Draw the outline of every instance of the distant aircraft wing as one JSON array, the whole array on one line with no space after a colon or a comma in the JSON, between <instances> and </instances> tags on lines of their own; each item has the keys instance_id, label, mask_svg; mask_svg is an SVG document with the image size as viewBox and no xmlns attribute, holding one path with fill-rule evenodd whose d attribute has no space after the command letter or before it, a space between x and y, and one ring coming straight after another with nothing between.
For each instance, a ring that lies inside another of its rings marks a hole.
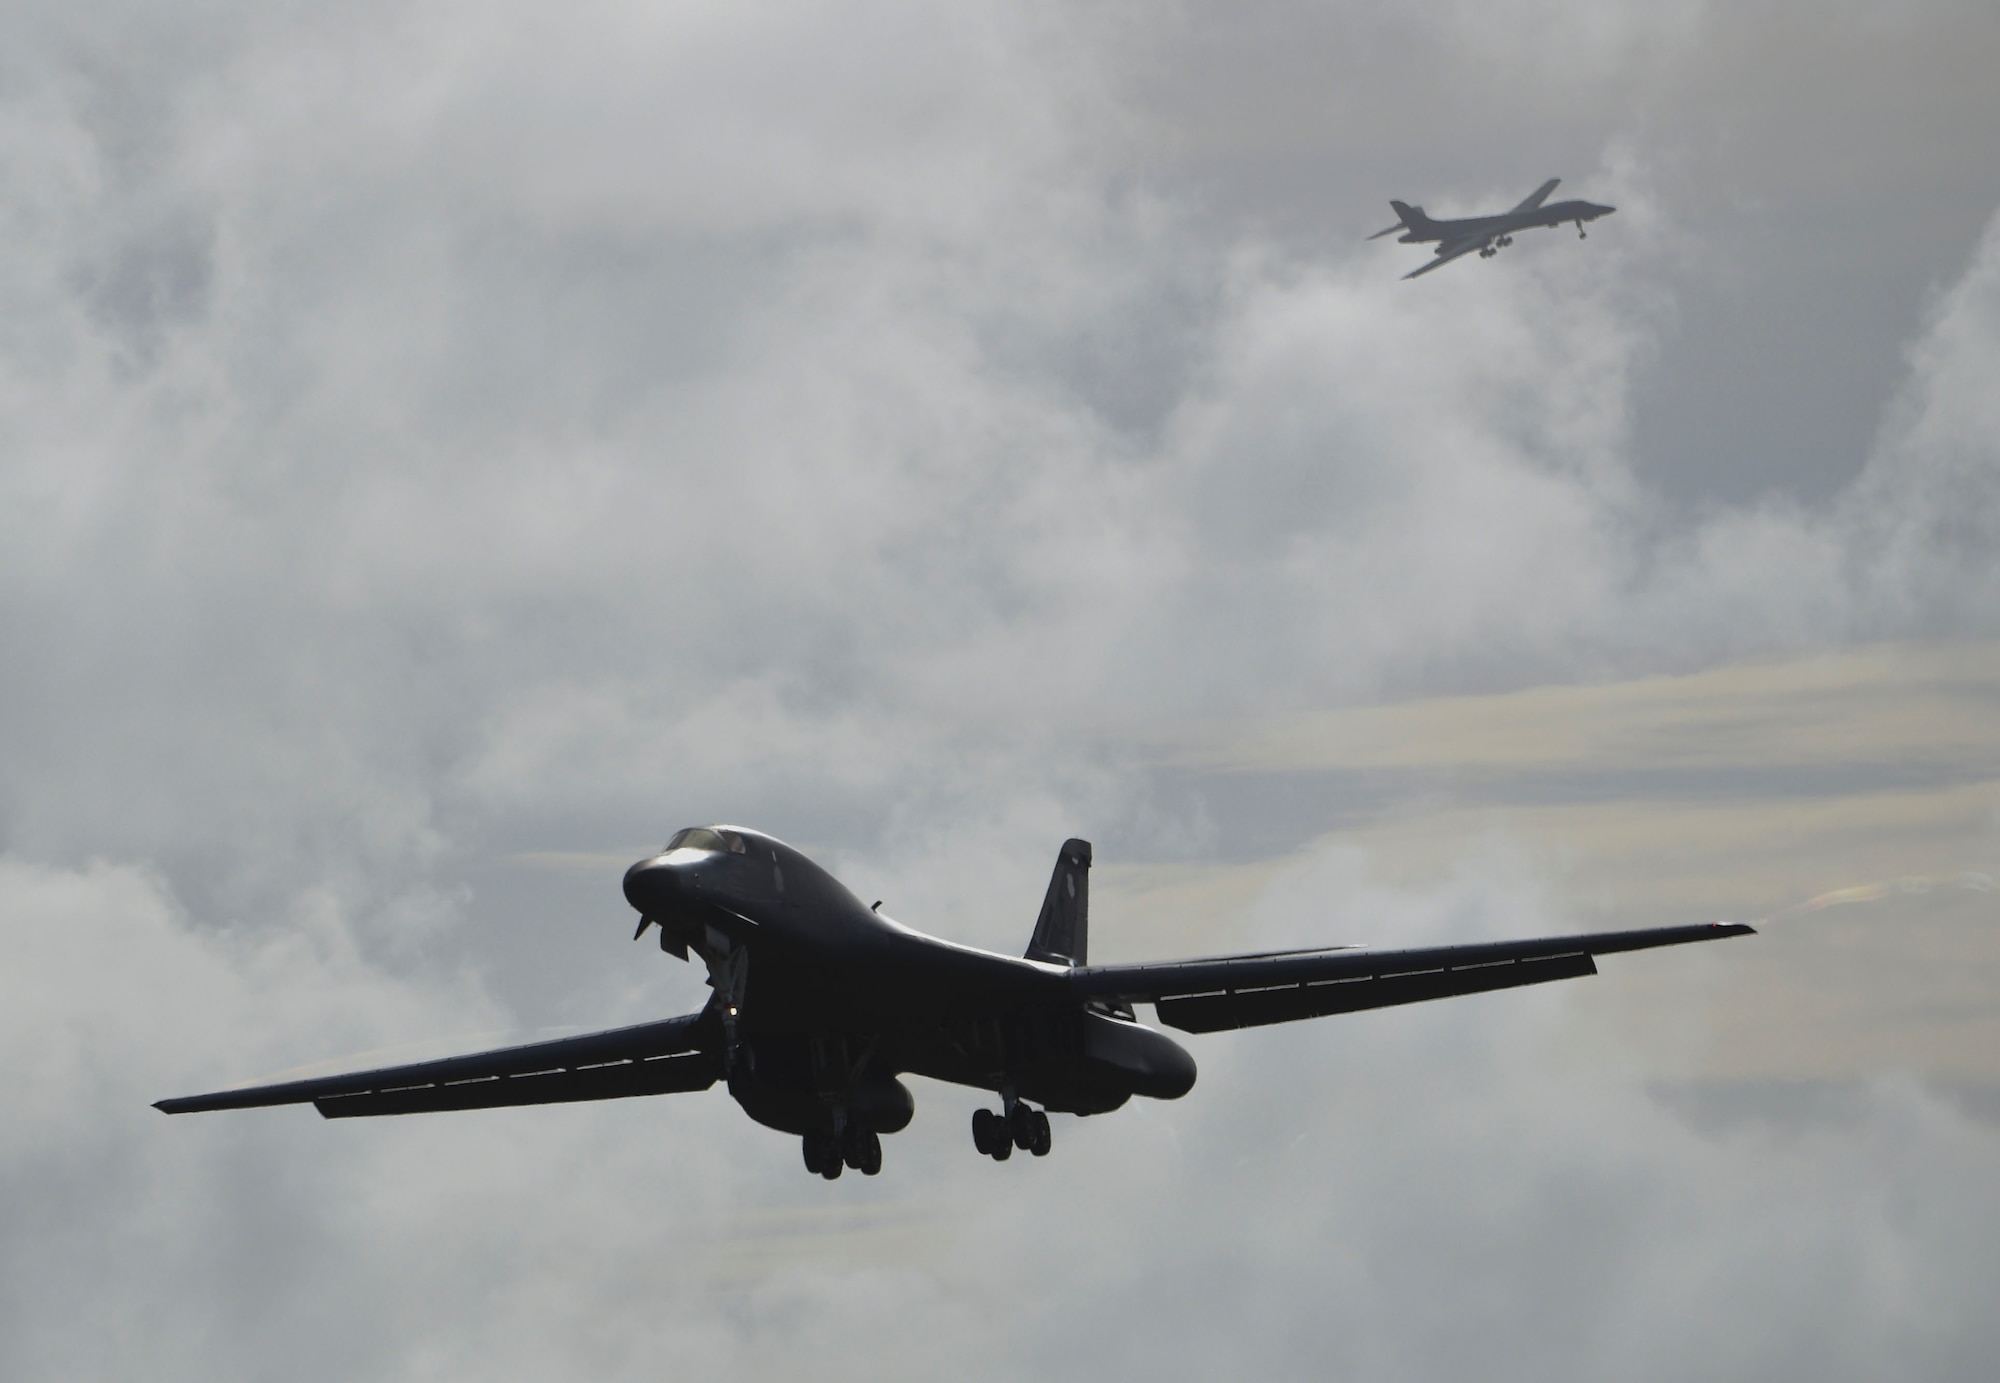
<instances>
[{"instance_id":1,"label":"distant aircraft wing","mask_svg":"<svg viewBox=\"0 0 2000 1383\"><path fill-rule=\"evenodd\" d=\"M1552 178L1546 182L1533 193L1511 210L1510 214L1520 214L1538 209L1560 183L1560 178Z\"/></svg>"},{"instance_id":2,"label":"distant aircraft wing","mask_svg":"<svg viewBox=\"0 0 2000 1383\"><path fill-rule=\"evenodd\" d=\"M1492 235L1481 235L1453 242L1448 242L1440 245L1433 259L1419 268L1401 277L1406 280L1421 276L1441 267L1466 253L1483 248L1492 239Z\"/></svg>"},{"instance_id":3,"label":"distant aircraft wing","mask_svg":"<svg viewBox=\"0 0 2000 1383\"><path fill-rule=\"evenodd\" d=\"M1596 974L1596 955L1752 934L1755 929L1740 923L1712 924L1403 950L1339 949L1223 957L1178 962L1086 967L1072 972L1072 985L1083 996L1153 1003L1163 1024L1196 1033L1264 1025Z\"/></svg>"},{"instance_id":4,"label":"distant aircraft wing","mask_svg":"<svg viewBox=\"0 0 2000 1383\"><path fill-rule=\"evenodd\" d=\"M327 1118L399 1114L602 1099L703 1090L716 1082L721 1069L702 1013L667 1020L450 1058L332 1076L290 1081L159 1101L155 1107L169 1114L311 1102Z\"/></svg>"}]
</instances>

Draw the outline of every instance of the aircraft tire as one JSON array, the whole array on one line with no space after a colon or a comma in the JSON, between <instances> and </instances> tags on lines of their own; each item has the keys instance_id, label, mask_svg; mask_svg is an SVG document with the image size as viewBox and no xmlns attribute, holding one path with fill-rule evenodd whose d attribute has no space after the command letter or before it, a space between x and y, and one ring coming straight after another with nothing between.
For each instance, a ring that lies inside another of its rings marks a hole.
<instances>
[{"instance_id":1,"label":"aircraft tire","mask_svg":"<svg viewBox=\"0 0 2000 1383\"><path fill-rule=\"evenodd\" d=\"M836 1180L841 1176L845 1166L837 1154L829 1157L821 1164L820 1176L829 1181Z\"/></svg>"},{"instance_id":2,"label":"aircraft tire","mask_svg":"<svg viewBox=\"0 0 2000 1383\"><path fill-rule=\"evenodd\" d=\"M1002 1137L995 1140L991 1149L990 1155L998 1162L1004 1162L1010 1158L1014 1149L1011 1139Z\"/></svg>"},{"instance_id":3,"label":"aircraft tire","mask_svg":"<svg viewBox=\"0 0 2000 1383\"><path fill-rule=\"evenodd\" d=\"M816 1134L808 1133L802 1137L802 1152L805 1168L811 1174L821 1174L823 1169L820 1140Z\"/></svg>"},{"instance_id":4,"label":"aircraft tire","mask_svg":"<svg viewBox=\"0 0 2000 1383\"><path fill-rule=\"evenodd\" d=\"M1048 1155L1052 1146L1052 1133L1046 1111L1035 1111L1033 1138L1028 1149L1036 1158Z\"/></svg>"},{"instance_id":5,"label":"aircraft tire","mask_svg":"<svg viewBox=\"0 0 2000 1383\"><path fill-rule=\"evenodd\" d=\"M975 1146L980 1153L986 1155L993 1155L996 1136L1000 1131L994 1126L999 1122L991 1110L982 1108L975 1111L972 1117L972 1133Z\"/></svg>"},{"instance_id":6,"label":"aircraft tire","mask_svg":"<svg viewBox=\"0 0 2000 1383\"><path fill-rule=\"evenodd\" d=\"M872 1131L866 1134L862 1150L862 1155L856 1169L866 1176L874 1176L880 1173L882 1165L882 1150L879 1136Z\"/></svg>"}]
</instances>

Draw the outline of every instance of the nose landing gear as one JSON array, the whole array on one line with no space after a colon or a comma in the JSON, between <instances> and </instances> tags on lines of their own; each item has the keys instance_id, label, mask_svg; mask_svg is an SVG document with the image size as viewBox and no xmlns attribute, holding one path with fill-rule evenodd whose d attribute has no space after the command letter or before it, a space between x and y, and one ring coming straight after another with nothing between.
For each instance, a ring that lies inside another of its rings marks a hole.
<instances>
[{"instance_id":1,"label":"nose landing gear","mask_svg":"<svg viewBox=\"0 0 2000 1383\"><path fill-rule=\"evenodd\" d=\"M1045 1111L1037 1110L1015 1099L1009 1111L1003 1114L987 1109L976 1110L972 1117L973 1140L977 1151L998 1161L1006 1161L1017 1147L1037 1157L1046 1156L1052 1147L1051 1127Z\"/></svg>"}]
</instances>

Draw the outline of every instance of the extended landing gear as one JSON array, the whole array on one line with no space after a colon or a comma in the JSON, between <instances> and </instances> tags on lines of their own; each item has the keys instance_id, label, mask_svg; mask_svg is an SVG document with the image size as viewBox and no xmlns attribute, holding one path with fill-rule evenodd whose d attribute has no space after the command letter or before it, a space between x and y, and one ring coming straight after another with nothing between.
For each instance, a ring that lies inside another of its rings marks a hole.
<instances>
[{"instance_id":1,"label":"extended landing gear","mask_svg":"<svg viewBox=\"0 0 2000 1383\"><path fill-rule=\"evenodd\" d=\"M839 1178L844 1168L850 1167L868 1176L878 1175L882 1165L882 1151L879 1135L850 1125L840 1136L829 1132L805 1134L802 1139L802 1155L807 1171L830 1181Z\"/></svg>"},{"instance_id":2,"label":"extended landing gear","mask_svg":"<svg viewBox=\"0 0 2000 1383\"><path fill-rule=\"evenodd\" d=\"M1004 1120L989 1109L982 1108L975 1111L972 1117L972 1133L975 1146L979 1153L993 1157L997 1161L1003 1161L1010 1157L1013 1150L1013 1143Z\"/></svg>"},{"instance_id":3,"label":"extended landing gear","mask_svg":"<svg viewBox=\"0 0 2000 1383\"><path fill-rule=\"evenodd\" d=\"M979 1109L972 1117L973 1140L978 1151L999 1161L1007 1161L1016 1147L1038 1157L1047 1155L1052 1145L1052 1135L1047 1113L1014 1100L1010 1113L1004 1115L987 1109Z\"/></svg>"}]
</instances>

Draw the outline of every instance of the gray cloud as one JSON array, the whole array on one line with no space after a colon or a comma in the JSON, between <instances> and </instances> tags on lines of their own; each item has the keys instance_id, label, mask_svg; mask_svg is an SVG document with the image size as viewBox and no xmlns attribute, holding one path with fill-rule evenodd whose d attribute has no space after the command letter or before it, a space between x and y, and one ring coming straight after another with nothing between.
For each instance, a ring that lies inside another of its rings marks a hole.
<instances>
[{"instance_id":1,"label":"gray cloud","mask_svg":"<svg viewBox=\"0 0 2000 1383\"><path fill-rule=\"evenodd\" d=\"M1141 13L883 5L749 14L614 6L558 21L525 8L19 9L0 91L0 831L8 1034L0 1352L9 1375L649 1376L673 1368L868 1374L1260 1367L1380 1377L1456 1372L1878 1374L1886 1352L1937 1378L1993 1355L1981 1326L1993 1130L1909 1081L1856 1090L1836 1121L1695 1121L1614 1050L1567 1053L1566 999L1540 996L1207 1044L1193 1100L1063 1129L1059 1159L997 1182L965 1153L960 1097L931 1089L884 1182L826 1192L720 1097L347 1130L296 1117L163 1121L144 1103L185 1086L415 1038L666 1012L697 1001L689 975L623 943L615 870L535 868L522 854L634 852L688 819L752 820L809 846L905 920L978 943L1019 945L1054 841L1076 831L1197 858L1235 857L1147 762L1187 727L1376 699L1680 670L1859 638L1992 632L1998 425L1983 398L1995 351L1993 183L1963 72L1875 83L1791 125L1792 94L1865 51L1906 75L1976 46L1985 15L1949 6L1842 16L1793 65L1768 42L1782 10L1469 8L1421 24L1369 7ZM1554 171L1622 206L1603 233L1400 285L1404 251L1358 244L1391 192L1471 207ZM1315 930L1360 900L1397 928L1460 934L1561 924L1561 884L1477 854L1436 890L1287 886L1215 929ZM1799 304L1873 254L1894 307L1851 352ZM1777 410L1829 397L1807 381L1831 359L1840 406L1790 432L1742 399L1767 363ZM1816 325L1813 349L1745 354L1732 333L1758 315ZM1803 240L1834 267L1760 297L1762 276ZM1937 141L1907 170L1853 109ZM1739 476L1698 455L1724 423L1757 443ZM1858 195L1913 208L1909 222L1852 216ZM1757 98L1733 96L1762 53L1775 78ZM1794 464L1830 433L1852 460Z\"/></svg>"}]
</instances>

